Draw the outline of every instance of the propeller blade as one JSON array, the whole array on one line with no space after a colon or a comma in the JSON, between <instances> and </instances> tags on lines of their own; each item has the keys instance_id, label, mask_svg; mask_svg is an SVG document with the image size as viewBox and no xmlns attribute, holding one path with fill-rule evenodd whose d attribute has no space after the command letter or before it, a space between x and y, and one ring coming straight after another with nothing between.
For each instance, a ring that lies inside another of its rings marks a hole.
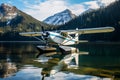
<instances>
[{"instance_id":1,"label":"propeller blade","mask_svg":"<svg viewBox=\"0 0 120 80\"><path fill-rule=\"evenodd\" d=\"M41 27L43 34L42 33L42 38L46 43L46 47L48 44L48 42L49 32L45 31L43 26Z\"/></svg>"},{"instance_id":2,"label":"propeller blade","mask_svg":"<svg viewBox=\"0 0 120 80\"><path fill-rule=\"evenodd\" d=\"M45 33L44 27L42 26L41 28L43 33Z\"/></svg>"}]
</instances>

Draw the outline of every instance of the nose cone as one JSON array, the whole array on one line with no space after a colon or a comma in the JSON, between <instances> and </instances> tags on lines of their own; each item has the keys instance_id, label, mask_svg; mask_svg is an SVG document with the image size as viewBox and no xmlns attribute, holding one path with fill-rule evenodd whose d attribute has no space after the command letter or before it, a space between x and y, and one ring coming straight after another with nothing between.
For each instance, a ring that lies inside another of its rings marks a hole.
<instances>
[{"instance_id":1,"label":"nose cone","mask_svg":"<svg viewBox=\"0 0 120 80\"><path fill-rule=\"evenodd\" d=\"M47 37L51 34L48 32L46 32Z\"/></svg>"}]
</instances>

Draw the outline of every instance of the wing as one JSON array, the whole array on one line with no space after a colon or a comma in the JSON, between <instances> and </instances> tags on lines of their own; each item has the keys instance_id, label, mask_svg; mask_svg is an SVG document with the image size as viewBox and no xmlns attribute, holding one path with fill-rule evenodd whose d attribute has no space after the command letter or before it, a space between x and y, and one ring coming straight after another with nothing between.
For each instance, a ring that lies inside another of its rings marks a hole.
<instances>
[{"instance_id":1,"label":"wing","mask_svg":"<svg viewBox=\"0 0 120 80\"><path fill-rule=\"evenodd\" d=\"M83 29L69 30L64 30L60 31L68 34L73 34L77 33L82 34L89 34L98 33L102 33L113 32L115 29L112 27L100 27L98 28L89 28Z\"/></svg>"},{"instance_id":2,"label":"wing","mask_svg":"<svg viewBox=\"0 0 120 80\"><path fill-rule=\"evenodd\" d=\"M42 32L23 32L18 34L22 35L20 36L41 36L42 34Z\"/></svg>"},{"instance_id":3,"label":"wing","mask_svg":"<svg viewBox=\"0 0 120 80\"><path fill-rule=\"evenodd\" d=\"M69 30L61 30L59 31L65 33L69 34L73 34L77 33L82 34L87 34L98 33L102 33L113 32L115 29L112 27L100 27L98 28L89 28L83 29ZM23 32L18 34L22 35L20 36L40 36L44 33L42 32Z\"/></svg>"}]
</instances>

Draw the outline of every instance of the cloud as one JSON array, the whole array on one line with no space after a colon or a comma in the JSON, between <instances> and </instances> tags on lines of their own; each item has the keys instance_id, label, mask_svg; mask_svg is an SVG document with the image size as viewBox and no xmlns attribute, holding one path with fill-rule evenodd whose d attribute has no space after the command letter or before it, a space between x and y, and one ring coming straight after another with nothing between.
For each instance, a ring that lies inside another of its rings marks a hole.
<instances>
[{"instance_id":1,"label":"cloud","mask_svg":"<svg viewBox=\"0 0 120 80\"><path fill-rule=\"evenodd\" d=\"M9 4L12 4L12 1L8 1Z\"/></svg>"},{"instance_id":2,"label":"cloud","mask_svg":"<svg viewBox=\"0 0 120 80\"><path fill-rule=\"evenodd\" d=\"M86 75L79 75L72 73L68 73L68 74L61 72L56 73L53 77L46 77L45 80L112 80L109 78L101 78L96 76Z\"/></svg>"},{"instance_id":3,"label":"cloud","mask_svg":"<svg viewBox=\"0 0 120 80\"><path fill-rule=\"evenodd\" d=\"M104 6L108 6L109 4L114 2L118 0L93 0L96 1L100 4L103 4Z\"/></svg>"},{"instance_id":4,"label":"cloud","mask_svg":"<svg viewBox=\"0 0 120 80\"><path fill-rule=\"evenodd\" d=\"M69 8L74 14L78 15L85 11L86 9L84 5L82 4L74 4L76 5L69 6L68 10Z\"/></svg>"},{"instance_id":5,"label":"cloud","mask_svg":"<svg viewBox=\"0 0 120 80\"><path fill-rule=\"evenodd\" d=\"M102 3L106 5L107 6L111 3L117 1L115 0L101 0ZM100 0L99 0L99 1L100 1Z\"/></svg>"},{"instance_id":6,"label":"cloud","mask_svg":"<svg viewBox=\"0 0 120 80\"><path fill-rule=\"evenodd\" d=\"M70 5L67 1L63 0L47 0L38 4L29 4L28 2L24 2L26 6L26 7L23 11L29 14L35 18L42 21L43 20L48 17L54 14L62 11L66 9L70 9L73 13L78 14L84 11L85 9L83 5L82 4L78 4Z\"/></svg>"},{"instance_id":7,"label":"cloud","mask_svg":"<svg viewBox=\"0 0 120 80\"><path fill-rule=\"evenodd\" d=\"M89 8L94 9L98 9L99 7L98 3L96 2L98 1L91 1L83 3L89 7Z\"/></svg>"},{"instance_id":8,"label":"cloud","mask_svg":"<svg viewBox=\"0 0 120 80\"><path fill-rule=\"evenodd\" d=\"M78 15L85 11L86 10L90 8L94 9L98 9L99 7L98 1L103 1L101 2L107 5L115 1L116 0L109 0L111 1L105 0L96 0L87 2L79 3L75 4L69 3L69 0L37 0L33 2L31 1L33 0L30 0L26 1L28 0L22 2L25 4L25 8L26 7L23 11L37 19L41 21L42 21L48 17L55 14L56 13L60 12L66 9L70 9L74 14Z\"/></svg>"}]
</instances>

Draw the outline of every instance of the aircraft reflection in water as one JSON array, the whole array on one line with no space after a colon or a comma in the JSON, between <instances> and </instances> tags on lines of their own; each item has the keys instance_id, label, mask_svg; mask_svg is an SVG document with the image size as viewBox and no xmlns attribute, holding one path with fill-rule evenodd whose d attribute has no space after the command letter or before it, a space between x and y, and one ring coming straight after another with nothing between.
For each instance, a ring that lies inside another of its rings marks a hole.
<instances>
[{"instance_id":1,"label":"aircraft reflection in water","mask_svg":"<svg viewBox=\"0 0 120 80\"><path fill-rule=\"evenodd\" d=\"M17 68L15 64L11 62L10 58L7 58L7 61L5 63L1 63L0 66L0 77L5 78L13 75L17 72Z\"/></svg>"},{"instance_id":2,"label":"aircraft reflection in water","mask_svg":"<svg viewBox=\"0 0 120 80\"><path fill-rule=\"evenodd\" d=\"M62 70L64 66L65 67L74 69L78 69L79 67L79 55L82 54L88 54L88 52L80 52L79 54L79 50L77 48L71 47L68 48L65 46L61 46L62 48L60 49L65 48L66 48L65 50L67 51L63 51L62 49L62 55L64 55L63 59L60 60L59 58L57 59L58 58L53 58L55 54L57 54L55 52L41 53L43 54L40 53L37 55L38 59L33 61L37 61L40 62L44 64L47 62L51 63L49 62L51 62L52 65L54 62L55 65L51 67L51 68L50 72L48 68L47 70L47 67L43 69L41 73L43 76L43 80L44 80L44 78L48 76L52 77L53 76L58 72ZM74 58L75 62L71 60L73 60ZM77 54L76 52L77 49ZM53 57L51 57L52 55Z\"/></svg>"}]
</instances>

